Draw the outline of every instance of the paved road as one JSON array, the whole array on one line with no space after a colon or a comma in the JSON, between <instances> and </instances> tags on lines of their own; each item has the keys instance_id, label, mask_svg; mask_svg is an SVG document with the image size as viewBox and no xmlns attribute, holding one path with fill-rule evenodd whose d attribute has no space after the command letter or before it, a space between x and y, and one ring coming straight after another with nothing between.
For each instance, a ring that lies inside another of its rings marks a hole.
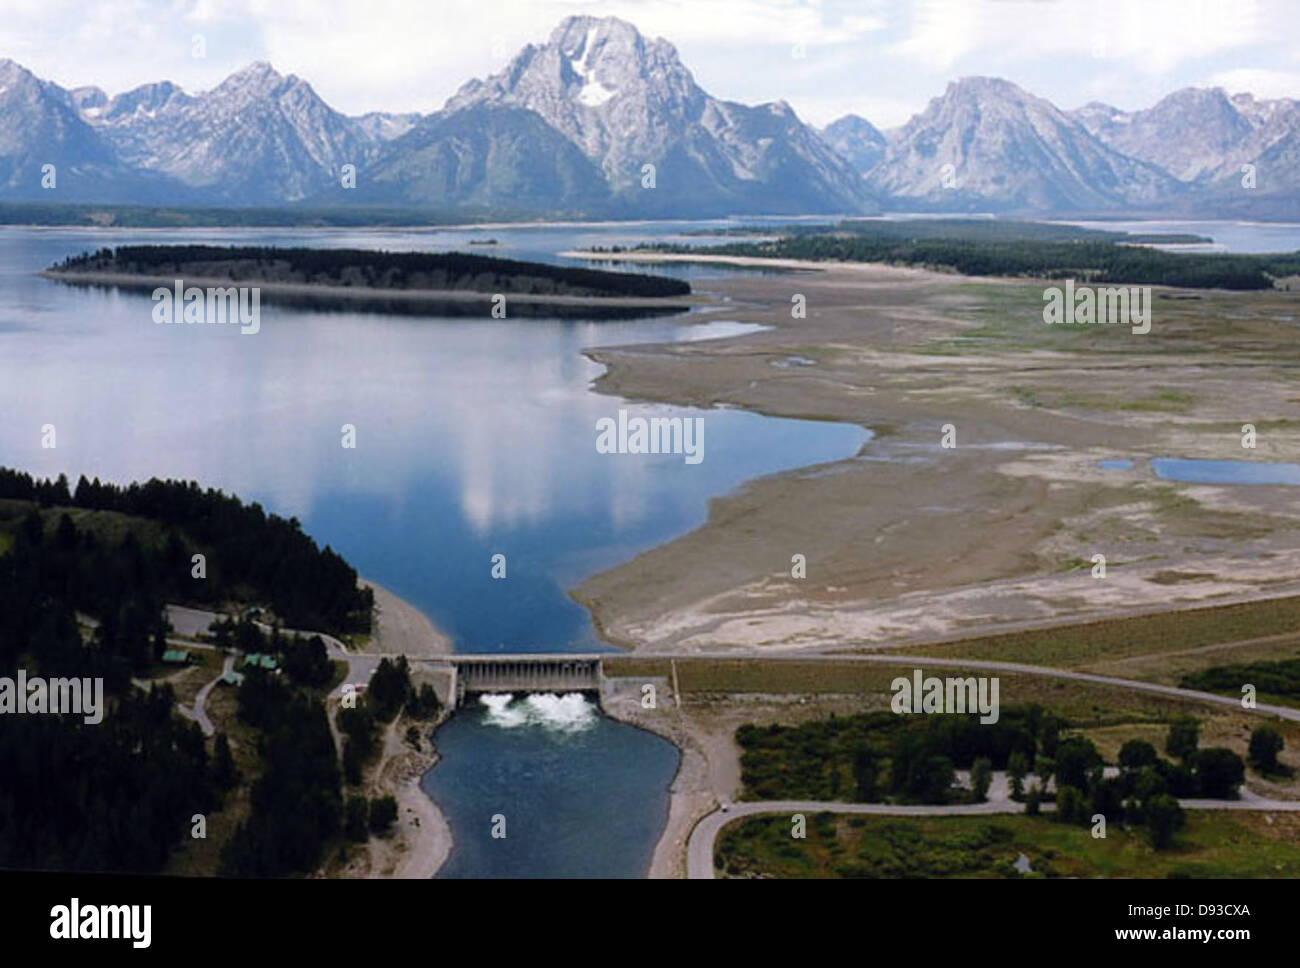
<instances>
[{"instance_id":1,"label":"paved road","mask_svg":"<svg viewBox=\"0 0 1300 968\"><path fill-rule=\"evenodd\" d=\"M899 655L890 653L870 654L841 654L755 650L712 654L633 651L625 654L633 659L689 661L693 659L710 660L736 660L757 659L776 662L872 662L903 667L939 666L954 669L977 669L1072 680L1233 707L1241 709L1240 698L1161 684L1066 669L1002 661L933 656ZM1259 702L1251 711L1293 721L1300 721L1300 709ZM396 655L388 653L355 653L344 657L353 660L371 658L376 666L380 657ZM573 658L568 654L557 654L555 658Z\"/></svg>"},{"instance_id":2,"label":"paved road","mask_svg":"<svg viewBox=\"0 0 1300 968\"><path fill-rule=\"evenodd\" d=\"M289 637L308 638L315 636L321 637L330 657L344 662L349 667L343 682L356 684L368 682L379 662L380 655L351 652L343 642L327 633L290 629L281 629L281 634ZM176 605L167 605L168 617L176 634L192 639L201 634L207 634L211 622L227 616L209 611ZM181 641L173 643L182 648L213 648L213 646L191 641ZM254 623L263 633L270 635L273 630L271 626L259 621ZM331 695L336 696L342 692L342 683Z\"/></svg>"},{"instance_id":3,"label":"paved road","mask_svg":"<svg viewBox=\"0 0 1300 968\"><path fill-rule=\"evenodd\" d=\"M714 655L670 653L645 653L635 651L627 654L634 659L674 659L681 661L693 658L720 660L737 659L759 659L781 662L872 662L904 667L940 666L955 669L978 669L1073 680L1234 707L1241 710L1240 698L1154 683L1058 668L992 660L980 660L963 658L888 654L847 654L766 652L727 653ZM1259 702L1253 709L1243 710L1300 722L1300 709Z\"/></svg>"},{"instance_id":4,"label":"paved road","mask_svg":"<svg viewBox=\"0 0 1300 968\"><path fill-rule=\"evenodd\" d=\"M727 811L717 810L700 820L692 831L687 845L687 876L691 879L712 879L714 875L714 848L717 835L724 826L737 818L769 814L789 814L802 813L808 816L824 811L842 814L867 814L897 816L949 816L1015 814L1023 813L1024 804L1000 800L979 804L957 805L901 805L874 803L851 803L804 801L765 801L730 804ZM1188 799L1179 801L1185 809L1206 809L1290 812L1300 811L1300 801L1280 801L1250 798L1241 800L1214 800ZM1044 812L1054 809L1054 804L1043 804Z\"/></svg>"},{"instance_id":5,"label":"paved road","mask_svg":"<svg viewBox=\"0 0 1300 968\"><path fill-rule=\"evenodd\" d=\"M214 687L220 682L221 678L233 669L236 656L232 654L226 654L221 673L215 678L201 687L195 698L193 708L186 707L178 703L176 708L182 714L198 723L205 736L212 736L215 732L215 727L206 713L205 706L208 697Z\"/></svg>"}]
</instances>

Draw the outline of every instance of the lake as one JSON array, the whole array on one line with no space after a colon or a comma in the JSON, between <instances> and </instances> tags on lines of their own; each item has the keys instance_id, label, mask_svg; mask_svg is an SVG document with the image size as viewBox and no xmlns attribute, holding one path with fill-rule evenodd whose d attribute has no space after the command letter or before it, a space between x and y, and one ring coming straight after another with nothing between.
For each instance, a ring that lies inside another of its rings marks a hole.
<instances>
[{"instance_id":1,"label":"lake","mask_svg":"<svg viewBox=\"0 0 1300 968\"><path fill-rule=\"evenodd\" d=\"M70 253L161 233L46 230L0 231L0 463L40 474L96 477L121 482L158 476L194 479L260 502L270 511L299 518L308 534L338 550L365 575L412 602L449 633L460 651L546 651L599 647L588 616L565 592L578 581L704 522L708 500L762 474L852 455L869 436L861 427L768 418L744 412L635 405L589 391L601 368L581 355L590 346L721 337L750 328L699 313L632 321L444 319L263 305L261 333L242 336L234 327L162 327L152 322L147 294L66 286L31 274ZM597 454L596 421L630 415L702 418L704 460L691 465L678 455ZM165 240L412 248L429 233L241 231L162 233ZM592 241L596 228L570 233L548 226L526 239L527 255ZM55 425L57 448L41 449L41 426ZM356 449L342 447L342 426L356 427ZM492 558L504 554L506 579L492 578ZM499 240L529 234L492 230ZM631 241L622 226L612 238Z\"/></svg>"}]
</instances>

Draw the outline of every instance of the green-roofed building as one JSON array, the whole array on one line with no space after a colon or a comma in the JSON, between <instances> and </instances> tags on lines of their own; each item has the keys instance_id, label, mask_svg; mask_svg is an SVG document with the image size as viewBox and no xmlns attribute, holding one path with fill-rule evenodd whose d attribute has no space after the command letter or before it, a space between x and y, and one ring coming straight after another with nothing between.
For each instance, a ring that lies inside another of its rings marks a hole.
<instances>
[{"instance_id":1,"label":"green-roofed building","mask_svg":"<svg viewBox=\"0 0 1300 968\"><path fill-rule=\"evenodd\" d=\"M162 662L166 664L183 665L188 665L192 659L189 650L174 649L165 651L162 656Z\"/></svg>"},{"instance_id":2,"label":"green-roofed building","mask_svg":"<svg viewBox=\"0 0 1300 968\"><path fill-rule=\"evenodd\" d=\"M275 658L269 654L255 653L245 655L243 664L245 668L252 666L261 668L269 671L273 671L278 667Z\"/></svg>"}]
</instances>

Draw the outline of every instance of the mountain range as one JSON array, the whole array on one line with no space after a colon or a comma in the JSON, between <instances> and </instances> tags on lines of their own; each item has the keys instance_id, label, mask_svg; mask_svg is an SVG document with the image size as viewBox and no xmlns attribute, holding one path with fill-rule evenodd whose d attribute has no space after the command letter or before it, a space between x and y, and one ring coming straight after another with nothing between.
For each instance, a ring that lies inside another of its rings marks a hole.
<instances>
[{"instance_id":1,"label":"mountain range","mask_svg":"<svg viewBox=\"0 0 1300 968\"><path fill-rule=\"evenodd\" d=\"M732 214L863 214L891 210L1036 214L1151 214L1288 218L1300 214L1300 102L1193 88L1176 91L1146 110L1127 112L1098 102L1067 112L1001 78L970 77L957 80L903 126L886 132L851 114L818 131L783 101L752 106L719 99L702 90L669 41L648 38L620 19L577 16L562 21L544 44L528 44L497 74L467 82L438 110L425 115L375 112L354 118L333 110L305 80L254 62L206 93L190 94L166 80L111 96L96 87L65 89L8 60L0 60L0 201L327 207L362 205L459 214L612 217L699 217ZM41 186L48 165L54 165L54 188Z\"/></svg>"}]
</instances>

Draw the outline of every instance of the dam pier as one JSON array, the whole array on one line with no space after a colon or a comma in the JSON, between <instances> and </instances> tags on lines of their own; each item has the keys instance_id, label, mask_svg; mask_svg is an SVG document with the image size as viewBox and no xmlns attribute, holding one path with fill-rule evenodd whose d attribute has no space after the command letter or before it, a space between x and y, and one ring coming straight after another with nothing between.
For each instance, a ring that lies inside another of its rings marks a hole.
<instances>
[{"instance_id":1,"label":"dam pier","mask_svg":"<svg viewBox=\"0 0 1300 968\"><path fill-rule=\"evenodd\" d=\"M563 693L578 692L600 694L604 678L601 653L528 653L506 654L467 653L427 658L408 658L413 680L418 681L426 676L433 681L440 698L449 708L458 708L468 696L488 693Z\"/></svg>"},{"instance_id":2,"label":"dam pier","mask_svg":"<svg viewBox=\"0 0 1300 968\"><path fill-rule=\"evenodd\" d=\"M525 654L502 655L459 655L448 658L453 668L453 681L450 691L455 706L459 706L467 696L478 693L581 692L599 692L602 678L601 656L597 654Z\"/></svg>"}]
</instances>

